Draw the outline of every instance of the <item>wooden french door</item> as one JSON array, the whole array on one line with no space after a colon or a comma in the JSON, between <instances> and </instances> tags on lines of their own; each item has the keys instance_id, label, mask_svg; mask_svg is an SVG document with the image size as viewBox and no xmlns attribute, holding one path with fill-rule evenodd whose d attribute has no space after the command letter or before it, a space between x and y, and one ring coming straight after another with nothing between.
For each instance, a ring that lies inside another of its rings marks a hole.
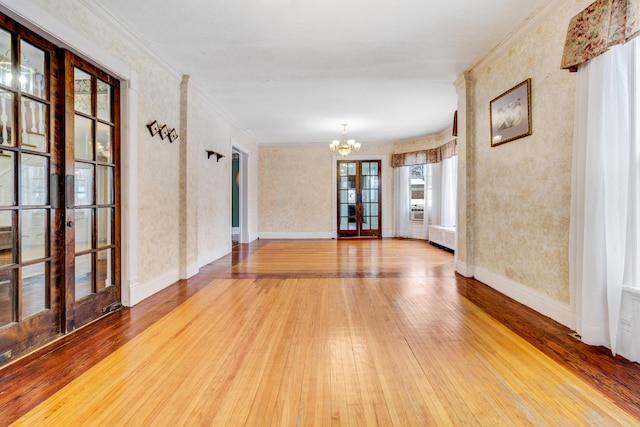
<instances>
[{"instance_id":1,"label":"wooden french door","mask_svg":"<svg viewBox=\"0 0 640 427\"><path fill-rule=\"evenodd\" d=\"M119 275L118 164L118 86L117 82L4 16L0 13L0 364L31 348L93 320L120 297ZM76 79L76 69L85 72Z\"/></svg>"},{"instance_id":2,"label":"wooden french door","mask_svg":"<svg viewBox=\"0 0 640 427\"><path fill-rule=\"evenodd\" d=\"M65 127L66 131L65 152L65 210L66 284L65 323L66 331L70 331L95 319L119 306L120 299L119 266L119 198L119 81L67 51L65 57Z\"/></svg>"},{"instance_id":3,"label":"wooden french door","mask_svg":"<svg viewBox=\"0 0 640 427\"><path fill-rule=\"evenodd\" d=\"M364 161L338 161L337 193L338 197L337 207L338 237L366 237L381 236L381 206L380 201L381 197L381 169L379 160L368 160Z\"/></svg>"}]
</instances>

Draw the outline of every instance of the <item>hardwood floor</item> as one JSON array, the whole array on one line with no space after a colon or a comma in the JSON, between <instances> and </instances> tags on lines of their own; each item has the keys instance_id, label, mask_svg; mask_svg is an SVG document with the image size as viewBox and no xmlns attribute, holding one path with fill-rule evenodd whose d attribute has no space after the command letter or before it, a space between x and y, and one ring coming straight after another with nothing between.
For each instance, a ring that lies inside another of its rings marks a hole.
<instances>
[{"instance_id":1,"label":"hardwood floor","mask_svg":"<svg viewBox=\"0 0 640 427\"><path fill-rule=\"evenodd\" d=\"M262 241L237 247L232 254L203 268L195 278L181 281L132 308L116 312L0 370L0 425L216 425L279 426L302 425L537 425L637 425L640 421L640 367L619 357L613 359L607 349L589 347L568 336L569 330L479 283L455 274L452 255L417 240L383 240L307 241Z\"/></svg>"}]
</instances>

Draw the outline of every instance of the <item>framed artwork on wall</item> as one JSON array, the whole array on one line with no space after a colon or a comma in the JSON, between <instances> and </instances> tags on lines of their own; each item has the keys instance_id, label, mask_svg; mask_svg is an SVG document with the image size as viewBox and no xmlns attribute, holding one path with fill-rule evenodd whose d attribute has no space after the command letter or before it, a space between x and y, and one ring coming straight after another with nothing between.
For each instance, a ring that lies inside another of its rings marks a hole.
<instances>
[{"instance_id":1,"label":"framed artwork on wall","mask_svg":"<svg viewBox=\"0 0 640 427\"><path fill-rule=\"evenodd\" d=\"M491 146L497 146L532 134L531 95L531 79L528 79L510 89L497 97L490 102L490 114Z\"/></svg>"}]
</instances>

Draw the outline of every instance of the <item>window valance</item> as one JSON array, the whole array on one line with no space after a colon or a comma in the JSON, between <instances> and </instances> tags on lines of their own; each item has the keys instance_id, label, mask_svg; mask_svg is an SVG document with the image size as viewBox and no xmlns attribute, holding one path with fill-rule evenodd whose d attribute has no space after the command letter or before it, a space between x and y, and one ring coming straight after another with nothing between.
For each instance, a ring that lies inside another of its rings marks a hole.
<instances>
[{"instance_id":1,"label":"window valance","mask_svg":"<svg viewBox=\"0 0 640 427\"><path fill-rule=\"evenodd\" d=\"M457 155L457 140L453 140L437 148L412 152L396 154L392 154L392 161L391 166L394 167L411 166L424 164L437 163L453 156Z\"/></svg>"},{"instance_id":2,"label":"window valance","mask_svg":"<svg viewBox=\"0 0 640 427\"><path fill-rule=\"evenodd\" d=\"M640 34L640 0L597 0L581 12L572 18L569 24L562 61L561 68L575 71L580 64L600 55L615 45L624 43Z\"/></svg>"}]
</instances>

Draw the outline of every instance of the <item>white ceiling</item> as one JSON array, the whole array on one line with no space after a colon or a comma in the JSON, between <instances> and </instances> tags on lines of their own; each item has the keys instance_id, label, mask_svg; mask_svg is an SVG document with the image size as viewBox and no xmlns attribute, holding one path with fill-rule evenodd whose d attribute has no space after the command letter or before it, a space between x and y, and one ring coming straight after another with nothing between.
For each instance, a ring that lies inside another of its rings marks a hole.
<instances>
[{"instance_id":1,"label":"white ceiling","mask_svg":"<svg viewBox=\"0 0 640 427\"><path fill-rule=\"evenodd\" d=\"M249 132L261 143L327 142L340 136L341 123L348 123L349 136L365 143L398 140L437 133L450 126L457 101L454 82L459 75L480 60L548 0L168 0L140 1L124 0L93 0L181 74L188 74L195 85L230 118Z\"/></svg>"}]
</instances>

